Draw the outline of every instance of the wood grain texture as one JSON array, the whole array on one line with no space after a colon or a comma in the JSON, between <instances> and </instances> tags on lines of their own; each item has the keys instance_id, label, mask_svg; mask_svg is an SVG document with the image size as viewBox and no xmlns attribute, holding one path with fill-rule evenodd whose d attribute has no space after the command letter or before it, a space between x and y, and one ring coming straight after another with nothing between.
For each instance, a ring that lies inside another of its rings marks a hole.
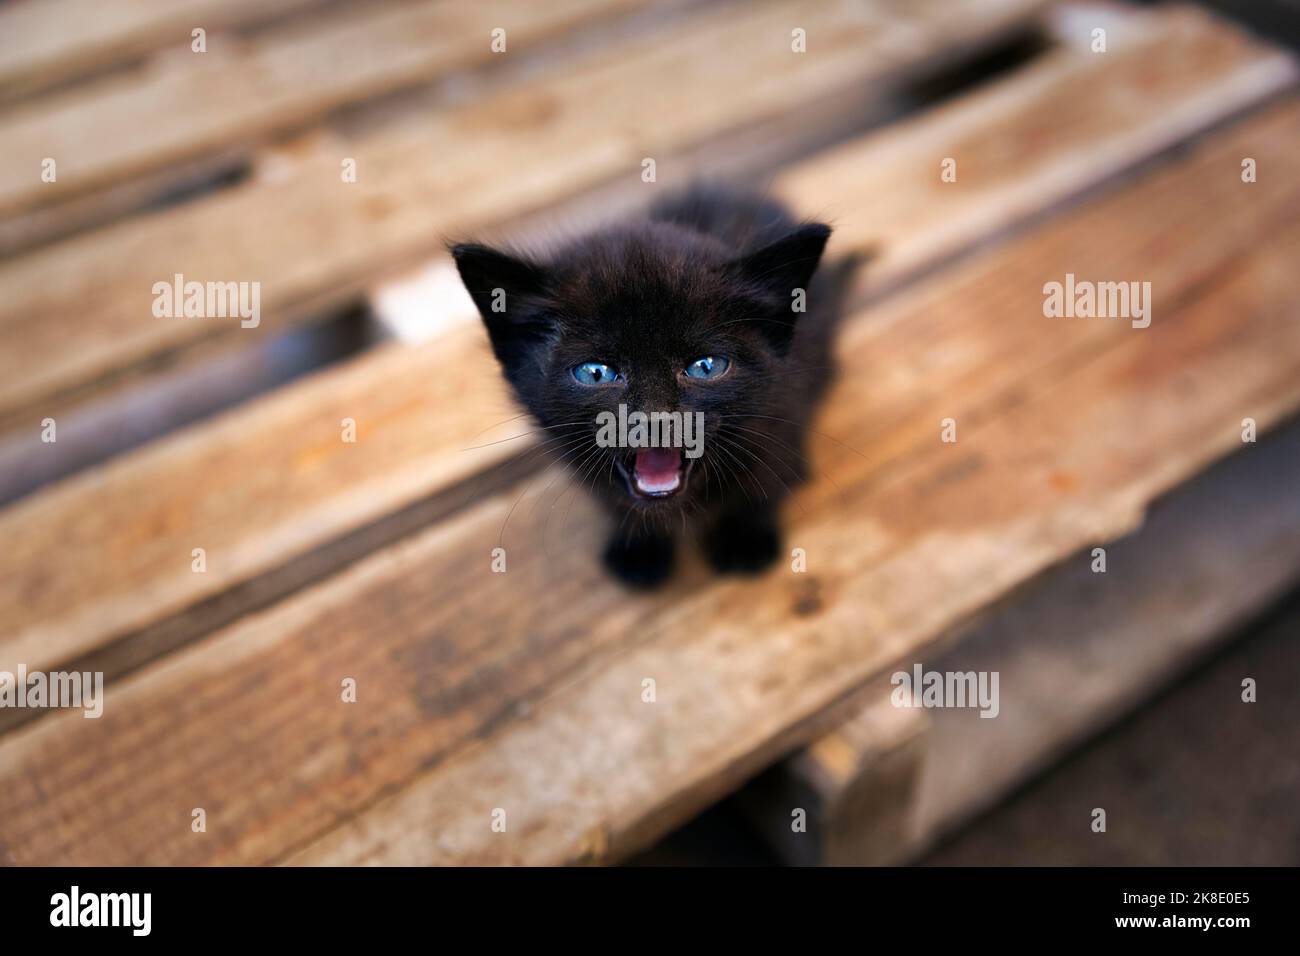
<instances>
[{"instance_id":1,"label":"wood grain texture","mask_svg":"<svg viewBox=\"0 0 1300 956\"><path fill-rule=\"evenodd\" d=\"M103 720L56 713L0 741L0 854L13 862L253 862L257 861L532 862L611 858L634 849L819 730L823 712L887 663L930 642L952 624L1086 541L1110 536L1137 523L1147 500L1233 446L1244 407L1266 427L1300 403L1300 332L1286 286L1300 219L1300 186L1280 177L1245 187L1235 161L1247 144L1263 165L1282 161L1300 141L1300 105L1293 103L1207 142L1173 165L852 321L840 346L844 367L813 454L819 477L791 506L789 544L808 550L808 576L777 569L758 582L718 581L692 565L662 594L629 597L604 577L596 560L602 524L587 503L539 480L518 509L512 492L492 499L112 687ZM1065 274L1128 276L1136 261L1158 296L1153 328L1042 318L1042 282ZM956 447L938 443L939 419L955 415L963 431ZM505 541L508 573L490 574L490 548ZM190 833L189 810L208 808L209 833ZM359 704L339 702L342 678L358 680ZM491 808L507 808L508 833L490 832ZM657 680L657 703L641 702L644 678ZM1216 235L1193 226L1212 218Z\"/></svg>"},{"instance_id":2,"label":"wood grain texture","mask_svg":"<svg viewBox=\"0 0 1300 956\"><path fill-rule=\"evenodd\" d=\"M839 727L773 769L740 796L751 818L790 862L877 865L911 860L963 822L995 805L1004 796L1176 680L1236 630L1295 586L1300 566L1300 420L1233 455L1164 498L1135 535L1107 545L1107 573L1093 573L1091 553L1081 553L941 647L925 654L923 667L937 672L999 672L998 718L986 721L970 710L899 710L889 702L893 688L882 680L862 691L857 712ZM910 790L882 800L878 782L897 778L899 726L924 722L925 735L903 753L914 762ZM801 806L816 825L800 835L789 832L792 806ZM865 793L875 798L854 805L855 796Z\"/></svg>"},{"instance_id":3,"label":"wood grain texture","mask_svg":"<svg viewBox=\"0 0 1300 956\"><path fill-rule=\"evenodd\" d=\"M880 134L852 141L776 179L776 189L802 209L836 223L836 240L857 248L879 240L879 254L866 278L878 287L930 265L944 247L954 250L1052 209L1062 200L1135 166L1135 158L1152 156L1192 134L1239 114L1243 107L1296 84L1300 72L1293 54L1257 43L1231 25L1196 8L1175 6L1151 12L1107 11L1112 47L1104 59L1080 44L1078 8L1064 8L1048 15L1048 34L1057 45L1028 68L963 97L959 105L887 126ZM956 182L940 181L941 162L955 160Z\"/></svg>"},{"instance_id":4,"label":"wood grain texture","mask_svg":"<svg viewBox=\"0 0 1300 956\"><path fill-rule=\"evenodd\" d=\"M477 326L467 319L464 327L414 349L388 348L305 380L240 410L70 480L0 513L0 537L16 544L0 556L0 617L9 623L0 644L0 662L51 666L156 624L252 579L264 580L315 547L438 492L532 446L516 421L500 424L514 415ZM839 231L832 244L838 254L880 243L885 251L868 274L878 289L1008 223L1011 210L1045 209L1117 170L1121 151L1134 164L1191 129L1188 104L1203 108L1210 97L1199 81L1237 90L1200 114L1203 123L1273 90L1287 75L1287 65L1225 33L1210 31L1203 18L1194 37L1200 55L1189 59L1164 29L1152 31L1131 57L1105 63L1055 58L907 125L791 168L778 188L800 210L832 207ZM936 162L954 136L966 136L974 117L983 117L989 140L1014 144L1031 140L1014 178L970 175L949 187L937 187ZM1073 110L1051 125L1063 98L1078 97L1076 111L1098 117L1097 125L1075 123ZM880 230L871 229L882 181L893 183ZM340 421L347 416L359 422L359 445L340 442ZM190 552L204 546L211 559L205 575L190 572ZM1122 107L1138 87L1149 91L1149 105L1135 111ZM1207 36L1224 36L1223 47L1206 49ZM858 174L847 177L848 159L857 161ZM1013 95L1023 82L1036 96ZM1095 170L1080 157L1097 154Z\"/></svg>"},{"instance_id":5,"label":"wood grain texture","mask_svg":"<svg viewBox=\"0 0 1300 956\"><path fill-rule=\"evenodd\" d=\"M171 45L188 49L191 30L200 26L212 32L233 27L248 27L321 4L323 0L111 0L12 0L0 6L0 99L28 96L42 89L111 67Z\"/></svg>"},{"instance_id":6,"label":"wood grain texture","mask_svg":"<svg viewBox=\"0 0 1300 956\"><path fill-rule=\"evenodd\" d=\"M516 53L543 38L599 17L633 9L646 0L557 0L544 4L505 0L469 4L432 0L347 6L304 17L248 41L214 36L206 53L190 53L188 30L176 36L179 55L163 67L44 99L29 108L0 115L0 140L8 145L0 159L0 216L9 216L220 152L246 154L269 137L307 128L332 111L498 58L491 48L493 28L505 29ZM58 160L58 182L46 183L38 176L43 156Z\"/></svg>"},{"instance_id":7,"label":"wood grain texture","mask_svg":"<svg viewBox=\"0 0 1300 956\"><path fill-rule=\"evenodd\" d=\"M896 77L938 55L999 34L1041 6L1042 0L1014 0L911 3L897 16L839 0L801 0L706 12L681 22L669 36L649 36L583 58L565 71L449 111L419 114L356 140L319 140L253 182L0 263L0 334L8 345L0 357L0 429L41 417L41 397L70 392L207 341L240 342L275 334L362 290L368 283L438 251L446 237L521 215L618 175L639 181L643 156L657 157L661 184L674 182L673 158L682 150L711 136L800 110L834 93ZM151 315L152 285L178 273L199 281L260 281L262 324L250 330L228 320L161 320ZM801 56L789 50L792 21L819 37L818 54ZM357 160L358 182L342 183L339 164L344 156Z\"/></svg>"}]
</instances>

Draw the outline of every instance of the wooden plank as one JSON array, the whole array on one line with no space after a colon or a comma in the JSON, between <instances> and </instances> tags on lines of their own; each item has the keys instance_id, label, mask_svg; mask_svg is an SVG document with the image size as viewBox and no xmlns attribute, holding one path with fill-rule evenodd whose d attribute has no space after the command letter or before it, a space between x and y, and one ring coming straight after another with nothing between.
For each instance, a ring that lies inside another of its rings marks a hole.
<instances>
[{"instance_id":1,"label":"wooden plank","mask_svg":"<svg viewBox=\"0 0 1300 956\"><path fill-rule=\"evenodd\" d=\"M532 446L509 418L514 415L476 325L468 325L415 349L387 348L297 384L248 407L58 485L0 513L0 538L22 543L0 556L0 617L10 623L0 645L0 660L49 667L113 642L135 639L164 648L276 595L276 570L331 541L432 496L456 496L453 485ZM1286 64L1199 19L1195 58L1180 51L1182 19L1169 31L1155 29L1130 58L1081 68L1078 58L1053 58L995 88L958 101L918 121L800 165L781 180L781 191L799 209L817 209L835 203L841 233L833 242L840 253L880 242L887 248L870 278L877 290L896 284L904 274L979 239L981 225L1003 227L1002 211L1046 207L1116 171L1121 144L1132 164L1190 131L1189 107L1207 123L1274 89ZM1068 121L1053 129L1052 145L1025 151L1017 179L969 177L936 204L931 165L947 130L957 137L980 115L990 138L1011 143L1043 137L1044 123L1057 114ZM894 182L896 194L911 197L912 216L895 206L878 233L860 225L871 216L879 182ZM258 581L259 595L203 608L199 604ZM1057 112L1069 96L1080 97L1079 111L1096 117L1096 126ZM339 423L345 417L358 421L359 445L342 444ZM202 546L212 558L205 575L190 572L190 553ZM1125 92L1135 86L1147 90L1146 107L1131 112ZM229 463L258 462L258 469L241 469L237 492L231 492ZM1202 81L1234 90L1209 107ZM860 174L847 180L841 175L847 156L860 160ZM1023 80L1041 99L1008 95ZM174 619L180 626L163 638L149 630ZM1096 151L1096 168L1079 160L1084 150ZM1199 42L1207 36L1222 37L1223 48ZM98 506L101 501L118 502L111 513ZM335 560L358 556L346 547ZM1103 69L1114 88L1099 84Z\"/></svg>"},{"instance_id":2,"label":"wooden plank","mask_svg":"<svg viewBox=\"0 0 1300 956\"><path fill-rule=\"evenodd\" d=\"M46 399L82 390L134 368L222 338L227 342L274 334L439 249L445 236L524 214L599 182L623 176L639 184L642 157L654 154L665 186L677 179L671 162L682 149L723 132L802 111L833 94L893 78L941 52L965 48L1023 21L1043 0L924 1L895 16L827 0L801 2L705 12L680 24L670 37L650 36L581 60L565 73L446 112L413 116L395 127L351 141L327 142L255 182L0 263L0 333L8 343L0 358L0 430L42 418ZM151 314L153 284L179 273L200 281L260 281L262 321L254 330L229 321L160 320ZM790 23L824 38L816 56L790 52ZM344 157L357 159L358 182L342 183L339 164Z\"/></svg>"},{"instance_id":3,"label":"wooden plank","mask_svg":"<svg viewBox=\"0 0 1300 956\"><path fill-rule=\"evenodd\" d=\"M200 26L212 33L229 28L245 28L320 4L322 0L114 0L12 0L0 6L0 99L30 95L48 87L119 65L171 44L188 48L191 30Z\"/></svg>"},{"instance_id":4,"label":"wooden plank","mask_svg":"<svg viewBox=\"0 0 1300 956\"><path fill-rule=\"evenodd\" d=\"M514 0L469 4L432 0L347 7L297 20L244 43L213 40L208 53L190 53L188 32L176 35L180 53L168 66L40 101L28 109L0 115L0 140L8 145L0 159L0 216L10 216L183 163L193 162L219 149L224 156L246 154L272 136L308 127L332 111L455 71L501 59L491 48L493 28L505 29L515 51L595 17L636 9L646 0L560 0L542 5ZM45 156L58 162L58 181L48 184L38 175Z\"/></svg>"},{"instance_id":5,"label":"wooden plank","mask_svg":"<svg viewBox=\"0 0 1300 956\"><path fill-rule=\"evenodd\" d=\"M0 536L16 545L4 559L16 571L0 584L6 629L0 660L48 663L79 655L109 637L138 630L273 569L346 532L442 489L503 459L506 450L495 444L472 449L474 432L513 415L497 375L438 377L440 362L490 371L490 359L480 341L466 337L414 351L390 346L364 359L311 377L299 385L43 491L0 513ZM191 551L199 546L213 557L205 574L191 572ZM343 443L343 420L357 422L357 443ZM55 574L41 571L56 551L64 555ZM29 533L44 521L50 536L43 541ZM113 510L96 507L102 501L118 502Z\"/></svg>"},{"instance_id":6,"label":"wooden plank","mask_svg":"<svg viewBox=\"0 0 1300 956\"><path fill-rule=\"evenodd\" d=\"M1300 574L1300 424L1292 420L1282 431L1244 449L1163 499L1137 534L1107 545L1107 573L1093 573L1089 551L1047 574L1041 582L922 662L927 671L999 673L999 714L989 721L970 711L898 709L889 701L893 687L883 680L860 693L859 711L843 725L772 770L740 796L750 817L792 863L867 865L898 863L915 857L952 830L1173 682L1247 621L1286 595ZM806 833L790 833L790 813L795 806L805 809L810 824ZM885 789L905 772L907 789ZM899 732L923 723L924 734Z\"/></svg>"},{"instance_id":7,"label":"wooden plank","mask_svg":"<svg viewBox=\"0 0 1300 956\"><path fill-rule=\"evenodd\" d=\"M1148 496L1224 450L1209 418L1240 416L1241 394L1263 427L1298 402L1296 324L1277 322L1267 344L1256 332L1266 308L1289 307L1283 263L1296 241L1300 186L1280 176L1243 188L1234 162L1245 146L1271 168L1300 143L1300 103L1210 141L1174 166L851 323L840 349L846 368L820 428L865 449L861 458L825 439L813 453L824 476L799 495L789 539L814 560L810 577L774 572L759 583L719 581L692 567L661 595L629 596L605 578L596 560L602 523L586 502L543 492L536 509L500 494L296 597L114 685L103 720L53 714L0 742L0 854L17 863L51 859L128 862L249 862L279 859L423 773L418 783L303 859L544 860L625 853L817 731L816 716L881 666L1054 558L1080 534L1110 534L1134 522ZM1144 333L1105 322L1052 322L1041 317L1043 280L1071 269L1090 275L1121 275L1149 248L1162 251L1143 271L1168 307ZM1231 285L1233 310L1216 300L1198 312L1177 307L1234 271L1241 258L1251 259L1253 299ZM510 833L494 845L488 816L475 828L484 802L510 808ZM1165 425L1175 402L1193 405L1184 423L1153 438L1141 428L1152 418ZM958 448L938 445L942 414L956 415L965 430ZM189 811L209 807L209 839L191 839ZM489 574L489 551L504 539L510 572ZM1053 460L1076 482L1069 496L1042 471ZM339 702L342 678L356 678L365 706ZM658 679L659 705L641 703L641 680ZM1190 227L1207 215L1221 225L1214 235ZM1196 390L1207 377L1228 387ZM1113 434L1119 419L1138 434ZM1275 236L1261 257L1259 235ZM524 522L501 531L511 512Z\"/></svg>"}]
</instances>

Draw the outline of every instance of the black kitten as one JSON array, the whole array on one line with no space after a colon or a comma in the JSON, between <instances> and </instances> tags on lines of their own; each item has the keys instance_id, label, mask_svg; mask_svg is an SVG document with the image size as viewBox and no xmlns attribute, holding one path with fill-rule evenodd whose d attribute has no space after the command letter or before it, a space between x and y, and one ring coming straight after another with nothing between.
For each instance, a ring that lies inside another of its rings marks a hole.
<instances>
[{"instance_id":1,"label":"black kitten","mask_svg":"<svg viewBox=\"0 0 1300 956\"><path fill-rule=\"evenodd\" d=\"M717 570L755 573L770 564L781 550L777 506L806 476L806 425L831 376L830 331L854 264L846 262L833 276L813 278L831 229L820 223L800 223L774 201L721 189L698 187L652 208L641 220L600 231L558 249L543 260L467 243L452 248L461 276L485 322L497 358L518 399L546 431L548 438L613 514L615 529L604 555L609 568L627 583L652 587L670 573L676 534L683 529L698 535ZM630 413L683 413L656 417L674 447L645 447L646 436L630 428L611 444L608 425L621 414L626 422Z\"/></svg>"}]
</instances>

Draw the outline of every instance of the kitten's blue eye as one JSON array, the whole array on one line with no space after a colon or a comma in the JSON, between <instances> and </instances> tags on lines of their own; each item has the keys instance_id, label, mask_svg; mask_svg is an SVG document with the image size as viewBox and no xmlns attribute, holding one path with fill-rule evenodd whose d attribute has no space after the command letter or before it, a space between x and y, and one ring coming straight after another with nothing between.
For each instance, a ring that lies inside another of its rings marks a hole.
<instances>
[{"instance_id":1,"label":"kitten's blue eye","mask_svg":"<svg viewBox=\"0 0 1300 956\"><path fill-rule=\"evenodd\" d=\"M704 356L688 364L685 371L688 377L700 379L711 379L719 377L729 366L729 360L721 356Z\"/></svg>"},{"instance_id":2,"label":"kitten's blue eye","mask_svg":"<svg viewBox=\"0 0 1300 956\"><path fill-rule=\"evenodd\" d=\"M612 367L604 363L594 361L581 363L572 369L573 377L581 384L590 386L607 384L615 380L618 376L617 371Z\"/></svg>"}]
</instances>

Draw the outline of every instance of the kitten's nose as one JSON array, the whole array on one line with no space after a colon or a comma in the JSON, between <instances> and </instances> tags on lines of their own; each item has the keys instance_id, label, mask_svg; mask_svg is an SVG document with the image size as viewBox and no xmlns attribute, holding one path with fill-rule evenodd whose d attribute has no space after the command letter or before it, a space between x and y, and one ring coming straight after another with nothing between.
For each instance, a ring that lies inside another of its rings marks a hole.
<instances>
[{"instance_id":1,"label":"kitten's nose","mask_svg":"<svg viewBox=\"0 0 1300 956\"><path fill-rule=\"evenodd\" d=\"M674 411L677 405L676 401L660 393L643 391L627 394L625 400L628 411L636 411L646 415L657 413Z\"/></svg>"},{"instance_id":2,"label":"kitten's nose","mask_svg":"<svg viewBox=\"0 0 1300 956\"><path fill-rule=\"evenodd\" d=\"M657 412L672 412L678 409L678 396L674 384L664 380L660 375L646 375L625 394L629 409L636 409L646 414Z\"/></svg>"}]
</instances>

